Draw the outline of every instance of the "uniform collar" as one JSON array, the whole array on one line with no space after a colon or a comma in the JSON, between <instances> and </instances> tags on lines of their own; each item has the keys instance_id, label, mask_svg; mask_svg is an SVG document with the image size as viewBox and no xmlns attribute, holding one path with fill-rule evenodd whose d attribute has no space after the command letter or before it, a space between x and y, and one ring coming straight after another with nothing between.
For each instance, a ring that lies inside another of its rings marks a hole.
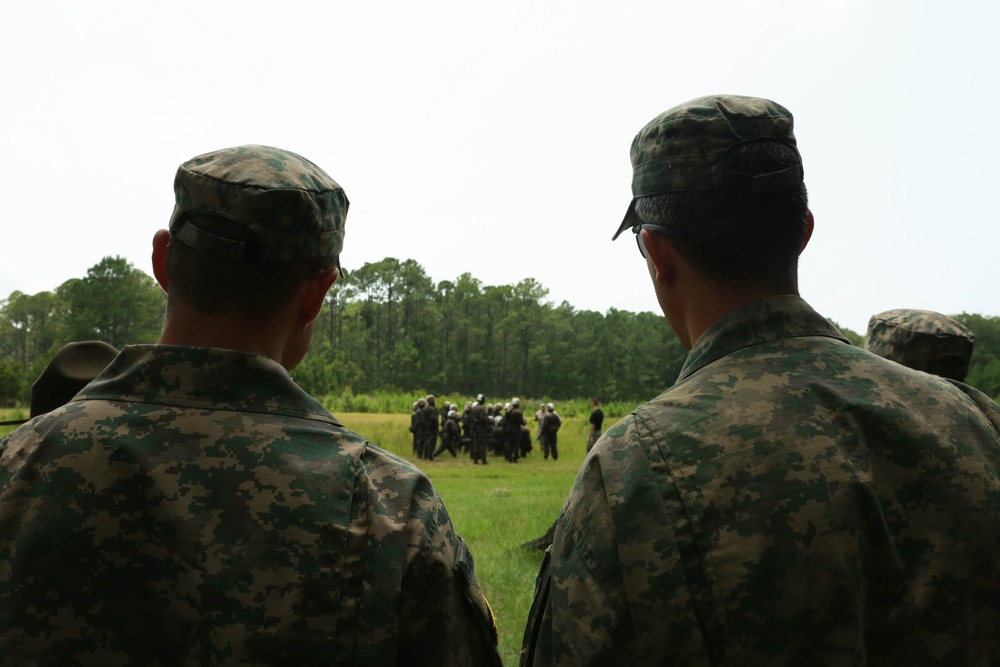
<instances>
[{"instance_id":1,"label":"uniform collar","mask_svg":"<svg viewBox=\"0 0 1000 667\"><path fill-rule=\"evenodd\" d=\"M753 302L732 310L713 323L694 344L681 370L678 381L685 379L699 369L740 349L780 339L807 336L825 336L850 344L841 332L797 295L780 295Z\"/></svg>"}]
</instances>

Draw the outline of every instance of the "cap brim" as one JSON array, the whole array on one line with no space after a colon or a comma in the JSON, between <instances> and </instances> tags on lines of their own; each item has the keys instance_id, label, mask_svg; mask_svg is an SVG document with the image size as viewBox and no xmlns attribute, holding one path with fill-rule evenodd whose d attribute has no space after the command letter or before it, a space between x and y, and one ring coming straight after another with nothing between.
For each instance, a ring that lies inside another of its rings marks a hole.
<instances>
[{"instance_id":1,"label":"cap brim","mask_svg":"<svg viewBox=\"0 0 1000 667\"><path fill-rule=\"evenodd\" d=\"M618 229L612 237L612 241L616 240L621 233L627 229L631 229L634 225L639 224L639 220L635 210L635 205L636 201L634 198L630 203L625 215Z\"/></svg>"}]
</instances>

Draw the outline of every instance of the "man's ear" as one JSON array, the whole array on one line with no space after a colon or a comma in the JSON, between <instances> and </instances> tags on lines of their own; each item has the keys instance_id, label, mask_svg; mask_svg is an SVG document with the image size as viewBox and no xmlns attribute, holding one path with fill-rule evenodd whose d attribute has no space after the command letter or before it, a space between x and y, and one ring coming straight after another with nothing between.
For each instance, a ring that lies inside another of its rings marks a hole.
<instances>
[{"instance_id":1,"label":"man's ear","mask_svg":"<svg viewBox=\"0 0 1000 667\"><path fill-rule=\"evenodd\" d=\"M642 229L639 233L644 235L642 240L650 263L652 267L651 274L654 280L658 283L666 285L672 283L676 276L677 264L677 255L670 238L665 235L654 232L648 229Z\"/></svg>"},{"instance_id":2,"label":"man's ear","mask_svg":"<svg viewBox=\"0 0 1000 667\"><path fill-rule=\"evenodd\" d=\"M811 211L807 209L807 213L806 224L802 241L799 253L800 254L804 251L809 241L814 230L814 217Z\"/></svg>"},{"instance_id":3,"label":"man's ear","mask_svg":"<svg viewBox=\"0 0 1000 667\"><path fill-rule=\"evenodd\" d=\"M152 265L154 277L165 293L168 292L168 277L166 265L167 262L168 248L171 236L169 231L160 228L155 234L153 240Z\"/></svg>"},{"instance_id":4,"label":"man's ear","mask_svg":"<svg viewBox=\"0 0 1000 667\"><path fill-rule=\"evenodd\" d=\"M339 270L335 268L330 268L314 276L306 281L303 287L304 291L299 310L299 323L304 326L313 322L319 315L322 309L326 295L339 276Z\"/></svg>"}]
</instances>

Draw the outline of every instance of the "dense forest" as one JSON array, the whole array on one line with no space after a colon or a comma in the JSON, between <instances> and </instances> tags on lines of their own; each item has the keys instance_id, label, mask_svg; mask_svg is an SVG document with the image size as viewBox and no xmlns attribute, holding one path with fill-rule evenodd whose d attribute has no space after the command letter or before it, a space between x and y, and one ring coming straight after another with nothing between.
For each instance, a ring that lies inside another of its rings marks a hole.
<instances>
[{"instance_id":1,"label":"dense forest","mask_svg":"<svg viewBox=\"0 0 1000 667\"><path fill-rule=\"evenodd\" d=\"M388 258L356 269L335 285L316 324L311 351L295 371L295 379L315 396L348 391L359 394L377 391L426 392L441 394L572 398L596 395L608 400L639 400L659 394L676 379L687 353L660 315L611 309L606 313L576 310L567 302L556 305L547 302L547 289L529 277L513 285L485 285L468 273L435 284L416 261ZM55 351L68 341L101 339L119 348L127 344L156 342L166 299L152 278L120 257L106 257L79 279L71 279L50 292L27 295L16 291L0 303L0 405L26 404L31 385ZM1000 397L1000 316L953 315L976 334L975 352L968 382L995 398ZM856 345L862 341L859 333L843 330Z\"/></svg>"}]
</instances>

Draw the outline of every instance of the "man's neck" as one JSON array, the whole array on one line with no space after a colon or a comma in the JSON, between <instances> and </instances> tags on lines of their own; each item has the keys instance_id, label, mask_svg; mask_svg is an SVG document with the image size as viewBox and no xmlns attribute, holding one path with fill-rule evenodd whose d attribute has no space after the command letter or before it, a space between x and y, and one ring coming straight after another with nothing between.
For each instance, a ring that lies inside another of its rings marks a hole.
<instances>
[{"instance_id":1,"label":"man's neck","mask_svg":"<svg viewBox=\"0 0 1000 667\"><path fill-rule=\"evenodd\" d=\"M798 295L797 289L785 290L778 290L762 288L740 289L716 288L704 290L700 295L693 295L685 312L682 322L677 323L670 321L682 343L689 351L705 331L721 318L730 312L745 305L771 297L782 295ZM677 331L678 326L682 327L682 331Z\"/></svg>"},{"instance_id":2,"label":"man's neck","mask_svg":"<svg viewBox=\"0 0 1000 667\"><path fill-rule=\"evenodd\" d=\"M284 338L274 323L263 324L221 315L201 313L185 305L171 304L158 344L221 348L260 354L280 362L284 348Z\"/></svg>"}]
</instances>

